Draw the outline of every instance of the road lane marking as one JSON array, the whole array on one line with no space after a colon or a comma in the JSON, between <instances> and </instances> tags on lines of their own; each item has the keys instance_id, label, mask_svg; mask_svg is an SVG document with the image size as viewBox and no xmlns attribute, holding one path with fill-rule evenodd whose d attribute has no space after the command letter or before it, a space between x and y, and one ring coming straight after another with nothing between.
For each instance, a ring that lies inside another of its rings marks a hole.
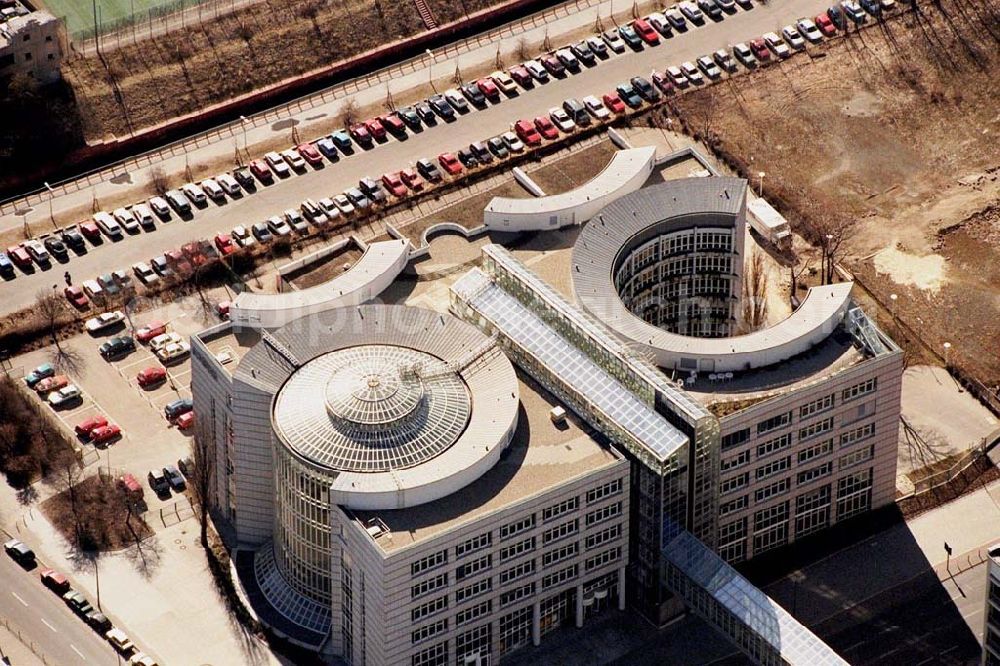
<instances>
[{"instance_id":1,"label":"road lane marking","mask_svg":"<svg viewBox=\"0 0 1000 666\"><path fill-rule=\"evenodd\" d=\"M85 657L74 645L70 644L71 649L78 654L83 661L87 661Z\"/></svg>"},{"instance_id":2,"label":"road lane marking","mask_svg":"<svg viewBox=\"0 0 1000 666\"><path fill-rule=\"evenodd\" d=\"M43 618L40 618L41 622L51 630L54 632L57 632L56 628L53 626Z\"/></svg>"},{"instance_id":3,"label":"road lane marking","mask_svg":"<svg viewBox=\"0 0 1000 666\"><path fill-rule=\"evenodd\" d=\"M11 593L20 603L26 607L28 607L29 604L25 601L16 593L12 591L11 592Z\"/></svg>"}]
</instances>

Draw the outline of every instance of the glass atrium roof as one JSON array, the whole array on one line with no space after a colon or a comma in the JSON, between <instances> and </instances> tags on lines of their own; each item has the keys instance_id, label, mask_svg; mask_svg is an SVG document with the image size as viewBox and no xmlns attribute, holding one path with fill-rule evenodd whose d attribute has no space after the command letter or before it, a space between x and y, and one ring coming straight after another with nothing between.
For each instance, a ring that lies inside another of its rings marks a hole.
<instances>
[{"instance_id":1,"label":"glass atrium roof","mask_svg":"<svg viewBox=\"0 0 1000 666\"><path fill-rule=\"evenodd\" d=\"M471 410L471 400L465 383L445 362L432 355L409 348L380 344L350 347L322 355L305 364L290 377L277 395L274 406L273 421L276 432L293 451L318 464L338 471L381 472L416 466L436 456L453 444L465 429Z\"/></svg>"},{"instance_id":2,"label":"glass atrium roof","mask_svg":"<svg viewBox=\"0 0 1000 666\"><path fill-rule=\"evenodd\" d=\"M666 546L663 552L668 561L698 586L707 591L709 595L773 648L782 658L785 663L815 666L848 666L846 662L814 634L763 592L758 589L689 532L684 531Z\"/></svg>"}]
</instances>

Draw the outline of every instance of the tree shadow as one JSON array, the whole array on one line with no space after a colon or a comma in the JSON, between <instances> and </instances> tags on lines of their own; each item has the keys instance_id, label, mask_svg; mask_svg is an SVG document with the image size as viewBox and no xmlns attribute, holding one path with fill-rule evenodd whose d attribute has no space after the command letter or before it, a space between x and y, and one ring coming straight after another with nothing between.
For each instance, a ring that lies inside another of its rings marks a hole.
<instances>
[{"instance_id":1,"label":"tree shadow","mask_svg":"<svg viewBox=\"0 0 1000 666\"><path fill-rule=\"evenodd\" d=\"M81 354L75 350L61 345L56 345L50 351L50 362L56 367L63 371L64 374L79 375L86 367L86 361Z\"/></svg>"},{"instance_id":2,"label":"tree shadow","mask_svg":"<svg viewBox=\"0 0 1000 666\"><path fill-rule=\"evenodd\" d=\"M156 572L162 563L163 547L160 541L156 535L149 536L144 539L133 531L134 538L133 543L123 551L124 557L145 580L149 580Z\"/></svg>"},{"instance_id":3,"label":"tree shadow","mask_svg":"<svg viewBox=\"0 0 1000 666\"><path fill-rule=\"evenodd\" d=\"M17 490L16 496L18 503L22 506L30 507L38 500L39 496L38 491L33 484Z\"/></svg>"}]
</instances>

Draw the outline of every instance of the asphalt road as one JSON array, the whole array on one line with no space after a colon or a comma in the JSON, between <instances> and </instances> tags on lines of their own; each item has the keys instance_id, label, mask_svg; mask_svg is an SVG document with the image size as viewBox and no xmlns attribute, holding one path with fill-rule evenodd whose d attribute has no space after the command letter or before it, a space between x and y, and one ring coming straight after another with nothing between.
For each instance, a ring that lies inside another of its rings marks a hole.
<instances>
[{"instance_id":1,"label":"asphalt road","mask_svg":"<svg viewBox=\"0 0 1000 666\"><path fill-rule=\"evenodd\" d=\"M120 663L116 652L69 609L57 594L42 585L38 577L39 567L27 572L3 553L0 560L0 615L9 618L25 636L39 646L51 663L67 666L86 664L99 664L112 665Z\"/></svg>"},{"instance_id":2,"label":"asphalt road","mask_svg":"<svg viewBox=\"0 0 1000 666\"><path fill-rule=\"evenodd\" d=\"M662 41L660 45L610 58L576 75L553 81L447 124L443 123L400 141L392 139L385 144L297 176L261 189L256 194L219 206L211 202L206 209L196 213L192 222L171 221L150 232L92 249L83 257L73 257L65 267L56 262L50 270L24 274L0 286L0 315L31 305L38 291L62 283L62 272L69 269L76 283L145 260L198 237L207 238L241 224L248 225L297 205L306 198L316 199L343 191L368 174L374 177L406 167L422 156L433 159L444 150L455 150L473 141L484 139L508 130L513 121L545 114L549 108L560 105L565 98L605 93L631 77L710 53L715 49L775 30L799 17L821 12L829 0L785 0L756 6L751 11L740 9L719 23L711 22ZM804 58L794 58L780 66L793 68L808 65ZM219 147L232 155L231 144ZM32 228L42 229L37 220Z\"/></svg>"}]
</instances>

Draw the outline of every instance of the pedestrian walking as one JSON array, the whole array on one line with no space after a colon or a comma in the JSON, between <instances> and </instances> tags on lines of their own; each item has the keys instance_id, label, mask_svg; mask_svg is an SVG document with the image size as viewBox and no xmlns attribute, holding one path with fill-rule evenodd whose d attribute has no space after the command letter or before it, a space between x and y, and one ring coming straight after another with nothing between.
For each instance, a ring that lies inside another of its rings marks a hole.
<instances>
[{"instance_id":1,"label":"pedestrian walking","mask_svg":"<svg viewBox=\"0 0 1000 666\"><path fill-rule=\"evenodd\" d=\"M67 271L65 272L64 273L64 279L68 287L72 285L72 281L71 274Z\"/></svg>"}]
</instances>

